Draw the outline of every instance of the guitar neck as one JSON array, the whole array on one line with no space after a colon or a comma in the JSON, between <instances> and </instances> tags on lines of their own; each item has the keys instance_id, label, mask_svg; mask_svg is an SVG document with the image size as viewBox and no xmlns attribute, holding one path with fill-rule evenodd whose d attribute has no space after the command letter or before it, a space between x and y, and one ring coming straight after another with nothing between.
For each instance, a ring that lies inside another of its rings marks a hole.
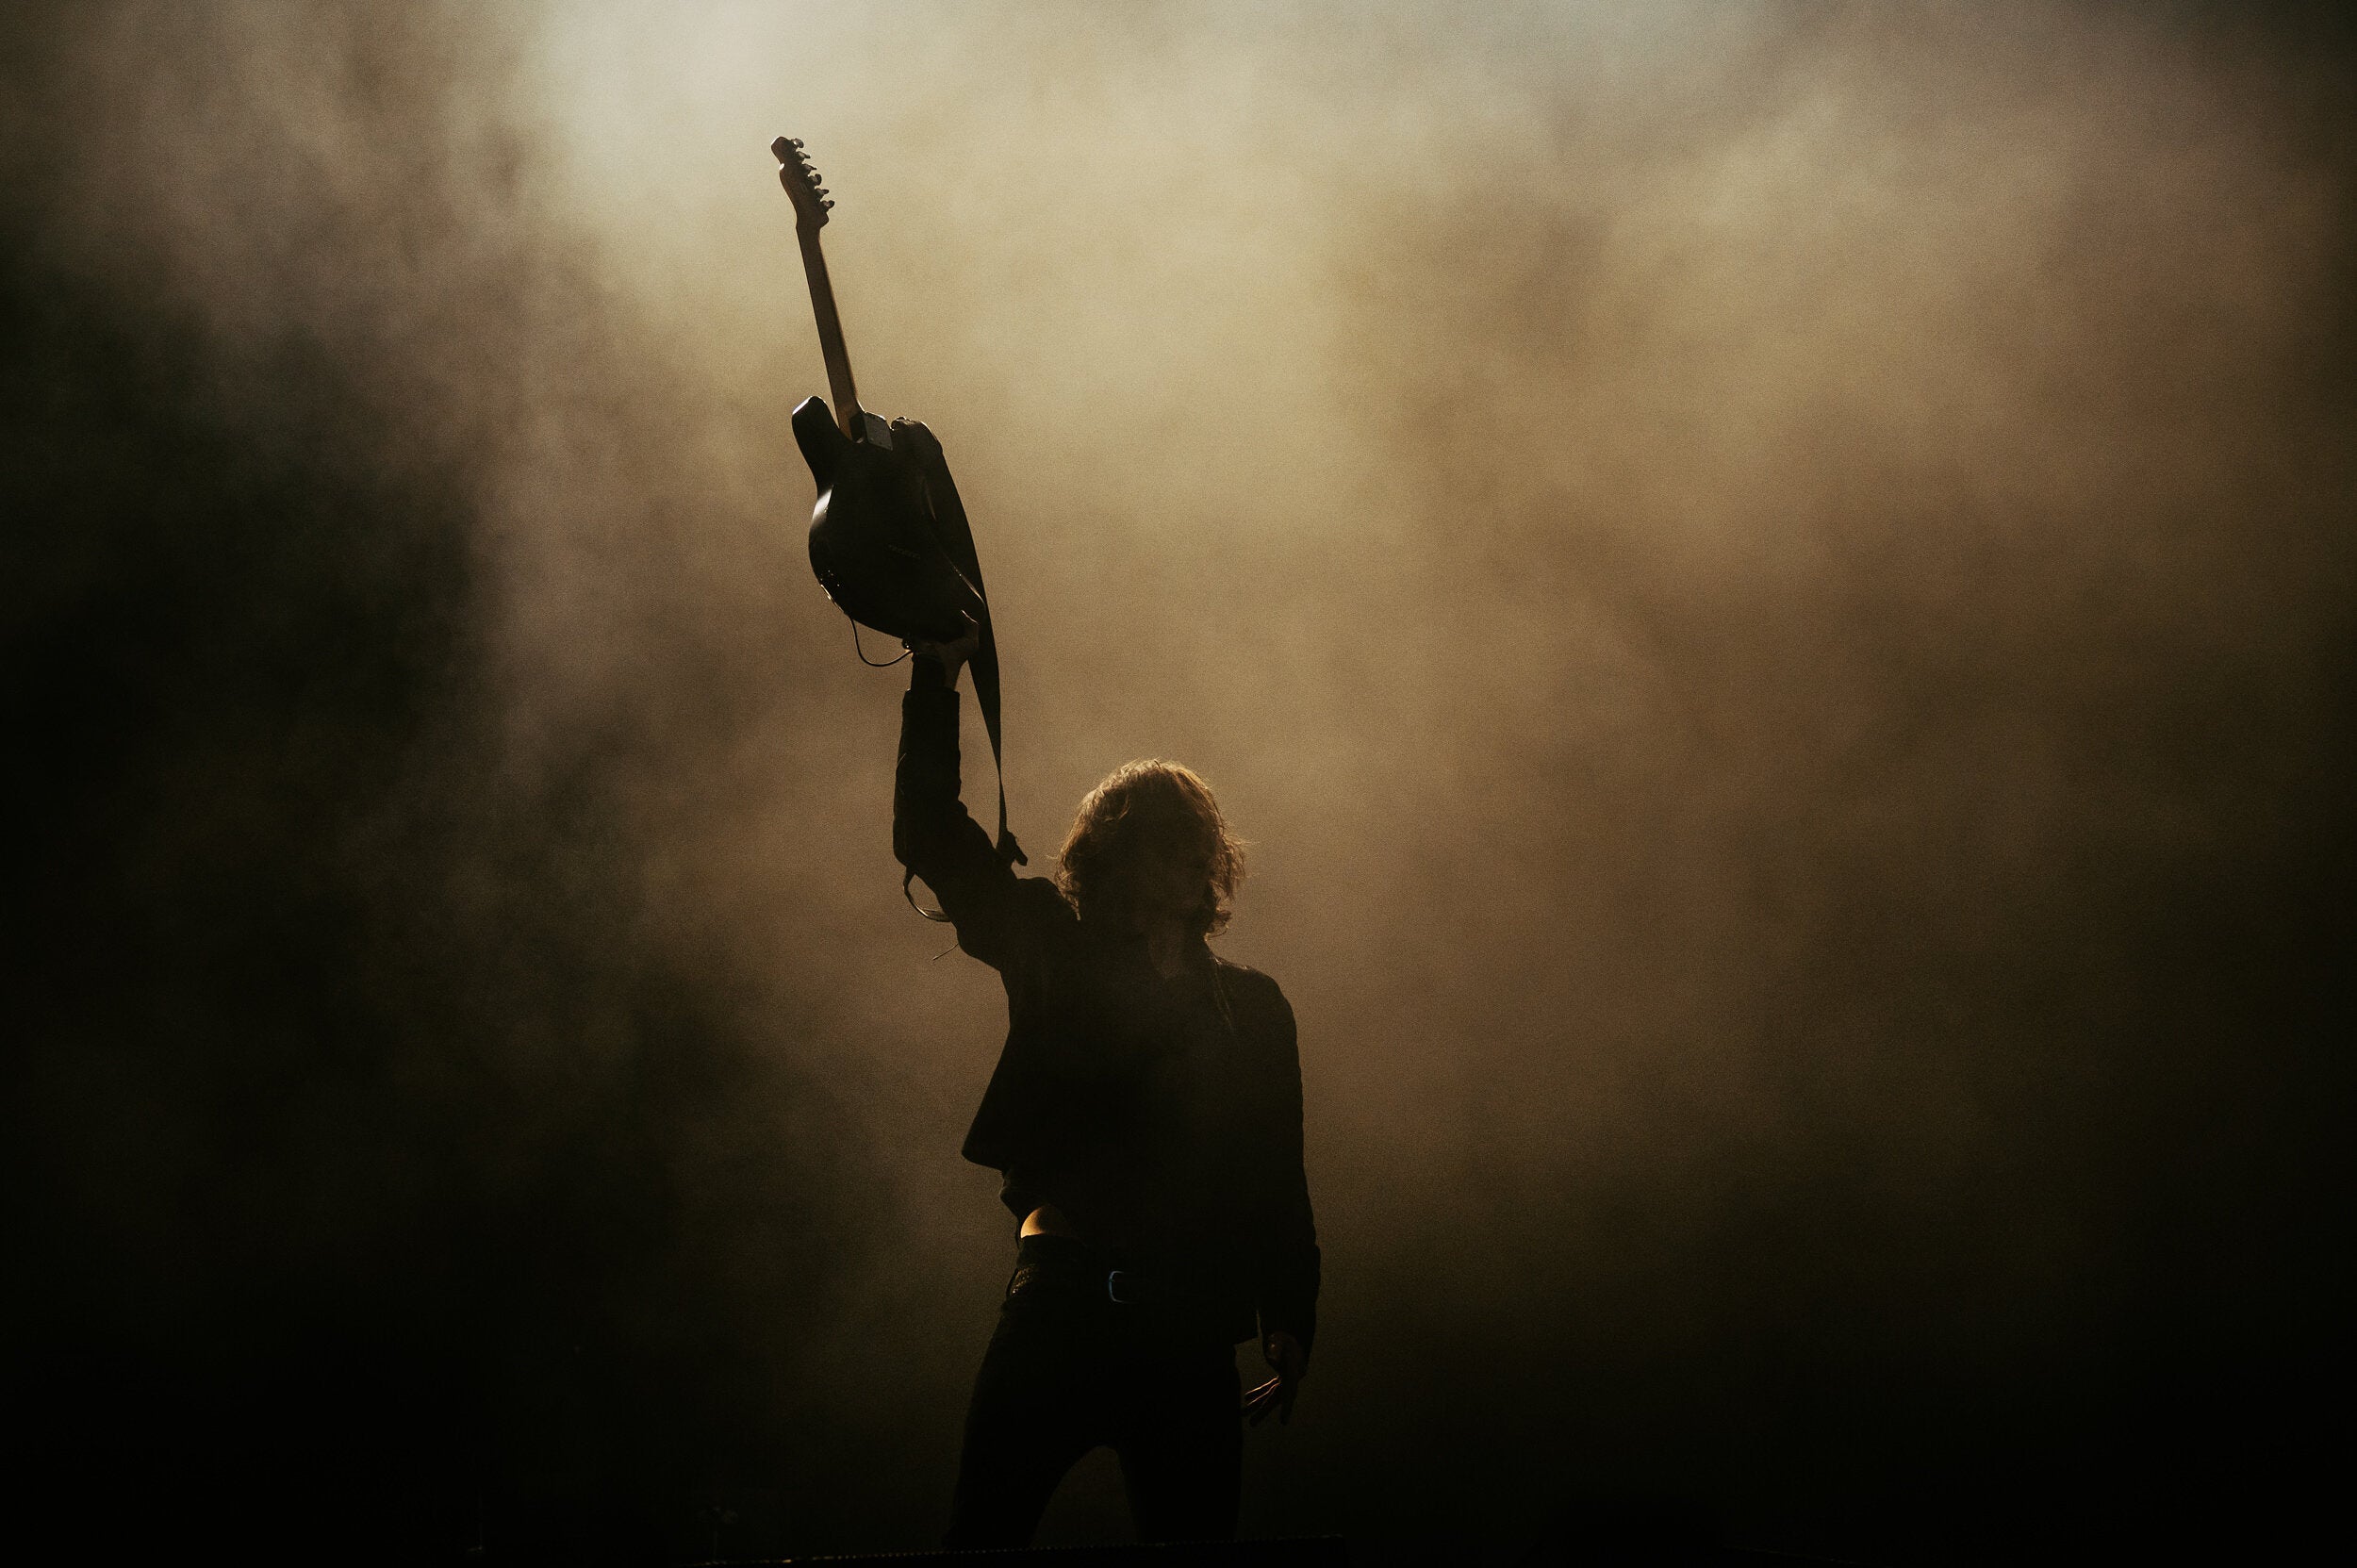
<instances>
[{"instance_id":1,"label":"guitar neck","mask_svg":"<svg viewBox=\"0 0 2357 1568\"><path fill-rule=\"evenodd\" d=\"M816 228L797 228L814 314L838 426L848 437L859 438L861 409L819 236Z\"/></svg>"}]
</instances>

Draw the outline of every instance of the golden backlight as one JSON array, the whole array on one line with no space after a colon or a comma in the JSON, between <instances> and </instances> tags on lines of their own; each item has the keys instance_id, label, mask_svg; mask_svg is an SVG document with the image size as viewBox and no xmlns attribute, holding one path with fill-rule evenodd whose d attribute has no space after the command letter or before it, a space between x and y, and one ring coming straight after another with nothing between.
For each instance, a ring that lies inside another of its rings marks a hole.
<instances>
[{"instance_id":1,"label":"golden backlight","mask_svg":"<svg viewBox=\"0 0 2357 1568\"><path fill-rule=\"evenodd\" d=\"M898 678L863 668L802 553L812 492L785 416L825 384L772 138L801 138L837 202L824 238L864 404L939 434L972 514L1003 653L1012 824L1036 855L1111 766L1166 755L1200 770L1253 851L1226 952L1278 977L1301 1018L1311 1179L1329 1258L1328 1326L1294 1438L1304 1475L1374 1463L1393 1391L1435 1364L1479 1398L1529 1367L1668 1366L1742 1322L1921 1320L1932 1356L2009 1358L2099 1325L2113 1297L2073 1283L2120 1215L2138 1133L2105 1131L2158 939L2138 923L2221 869L2287 853L2269 824L2324 807L2299 749L2330 701L2350 449L2335 414L2303 393L2342 250L2345 192L2288 131L2249 58L2125 8L845 4L334 13L173 10L94 44L76 264L155 289L227 348L311 340L382 389L378 461L464 475L482 581L483 720L521 792L592 771L629 803L613 854L640 893L632 939L717 998L775 1077L678 1141L682 1226L813 1116L855 1120L890 1182L816 1197L874 1243L836 1261L833 1329L747 1374L779 1402L812 1399L939 1472L1013 1230L957 1146L1004 1026L996 981L906 910L887 835ZM538 1040L591 1076L628 1071L628 1041ZM1265 1497L1256 1527L1324 1527L1309 1482ZM967 800L986 817L987 755L969 725ZM220 70L173 75L191 33Z\"/></svg>"}]
</instances>

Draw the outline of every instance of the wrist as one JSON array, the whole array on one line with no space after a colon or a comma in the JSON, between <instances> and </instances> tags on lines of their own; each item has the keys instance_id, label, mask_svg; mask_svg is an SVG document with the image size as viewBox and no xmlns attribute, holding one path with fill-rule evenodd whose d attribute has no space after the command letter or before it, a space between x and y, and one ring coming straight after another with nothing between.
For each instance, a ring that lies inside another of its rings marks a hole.
<instances>
[{"instance_id":1,"label":"wrist","mask_svg":"<svg viewBox=\"0 0 2357 1568\"><path fill-rule=\"evenodd\" d=\"M928 651L919 651L911 655L911 689L946 689L954 687L956 676L955 667L948 665L937 653Z\"/></svg>"}]
</instances>

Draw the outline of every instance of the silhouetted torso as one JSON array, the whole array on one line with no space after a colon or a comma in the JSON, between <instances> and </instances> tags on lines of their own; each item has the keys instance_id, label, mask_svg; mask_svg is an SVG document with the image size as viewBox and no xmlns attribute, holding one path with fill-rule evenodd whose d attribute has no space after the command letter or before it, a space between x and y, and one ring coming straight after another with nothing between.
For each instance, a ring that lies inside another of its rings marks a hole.
<instances>
[{"instance_id":1,"label":"silhouetted torso","mask_svg":"<svg viewBox=\"0 0 2357 1568\"><path fill-rule=\"evenodd\" d=\"M959 801L956 691L920 688L906 693L896 793L895 852L937 895L965 950L999 970L1009 999L1009 1037L964 1144L965 1157L1005 1174L1004 1199L1018 1218L1043 1203L1060 1209L1080 1237L1122 1261L1184 1286L1230 1342L1281 1328L1308 1345L1314 1333L1319 1259L1301 1157L1301 1092L1293 1013L1274 981L1195 945L1176 977L1158 975L1140 938L1080 921L1051 882L1014 875Z\"/></svg>"}]
</instances>

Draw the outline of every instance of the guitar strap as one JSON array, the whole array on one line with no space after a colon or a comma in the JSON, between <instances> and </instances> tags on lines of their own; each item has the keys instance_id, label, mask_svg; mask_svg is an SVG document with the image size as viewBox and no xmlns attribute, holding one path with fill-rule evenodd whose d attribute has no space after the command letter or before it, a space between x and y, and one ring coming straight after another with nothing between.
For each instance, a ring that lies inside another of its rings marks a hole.
<instances>
[{"instance_id":1,"label":"guitar strap","mask_svg":"<svg viewBox=\"0 0 2357 1568\"><path fill-rule=\"evenodd\" d=\"M903 437L923 474L935 536L945 554L970 585L981 605L979 649L969 660L976 696L992 750L998 788L997 853L1012 866L1028 865L1028 858L1009 829L1003 771L1000 668L989 602L971 527L941 448L930 429L918 421L894 421L893 435ZM914 873L904 874L904 896L928 919L946 922L948 916L916 905L908 888Z\"/></svg>"}]
</instances>

